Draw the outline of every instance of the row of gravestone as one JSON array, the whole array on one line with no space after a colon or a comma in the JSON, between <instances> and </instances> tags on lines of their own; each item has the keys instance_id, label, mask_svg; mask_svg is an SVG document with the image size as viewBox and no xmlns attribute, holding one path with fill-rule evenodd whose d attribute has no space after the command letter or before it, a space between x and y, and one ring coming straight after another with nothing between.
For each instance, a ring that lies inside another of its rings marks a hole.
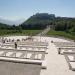
<instances>
[{"instance_id":1,"label":"row of gravestone","mask_svg":"<svg viewBox=\"0 0 75 75\"><path fill-rule=\"evenodd\" d=\"M54 42L54 43L56 46L58 50L58 54L60 54L64 55L69 67L69 69L75 71L75 66L74 68L75 64L75 42Z\"/></svg>"}]
</instances>

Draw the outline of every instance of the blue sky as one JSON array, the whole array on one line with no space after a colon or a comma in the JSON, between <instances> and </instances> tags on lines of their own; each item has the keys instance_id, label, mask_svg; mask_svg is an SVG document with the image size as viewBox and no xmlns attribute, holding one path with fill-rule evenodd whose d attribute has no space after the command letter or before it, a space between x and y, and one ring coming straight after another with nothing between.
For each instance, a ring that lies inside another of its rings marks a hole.
<instances>
[{"instance_id":1,"label":"blue sky","mask_svg":"<svg viewBox=\"0 0 75 75\"><path fill-rule=\"evenodd\" d=\"M75 17L75 0L0 0L0 17L3 18L11 20L16 20L24 18L26 19L32 15L39 12L40 13L44 13L55 14L57 16L62 16L71 17Z\"/></svg>"}]
</instances>

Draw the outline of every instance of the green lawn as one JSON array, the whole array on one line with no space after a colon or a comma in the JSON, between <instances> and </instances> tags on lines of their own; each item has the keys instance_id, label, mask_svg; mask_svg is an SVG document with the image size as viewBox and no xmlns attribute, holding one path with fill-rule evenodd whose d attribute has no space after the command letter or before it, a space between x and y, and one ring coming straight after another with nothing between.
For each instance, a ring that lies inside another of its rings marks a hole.
<instances>
[{"instance_id":1,"label":"green lawn","mask_svg":"<svg viewBox=\"0 0 75 75\"><path fill-rule=\"evenodd\" d=\"M70 35L72 34L61 31L57 31L51 30L45 35L49 36L53 36L58 37L56 36L61 37L63 37L75 40L75 35Z\"/></svg>"},{"instance_id":2,"label":"green lawn","mask_svg":"<svg viewBox=\"0 0 75 75\"><path fill-rule=\"evenodd\" d=\"M43 30L24 30L20 31L16 30L0 30L0 34L1 36L4 35L35 35Z\"/></svg>"}]
</instances>

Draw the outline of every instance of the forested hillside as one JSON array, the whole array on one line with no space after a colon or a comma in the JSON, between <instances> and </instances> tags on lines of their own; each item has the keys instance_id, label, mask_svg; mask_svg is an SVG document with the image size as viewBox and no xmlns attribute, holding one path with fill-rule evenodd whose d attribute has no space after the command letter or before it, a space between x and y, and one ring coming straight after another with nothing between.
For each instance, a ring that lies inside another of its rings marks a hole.
<instances>
[{"instance_id":1,"label":"forested hillside","mask_svg":"<svg viewBox=\"0 0 75 75\"><path fill-rule=\"evenodd\" d=\"M11 30L12 28L12 30L17 29L15 30L22 29L26 29L24 30L29 29L33 29L31 30L36 29L43 29L47 27L48 25L52 25L54 30L61 31L71 32L75 32L75 18L63 17L57 17L53 14L43 13L38 13L32 16L23 23L22 24L18 26L12 25L12 26L0 23L0 29L7 29Z\"/></svg>"},{"instance_id":2,"label":"forested hillside","mask_svg":"<svg viewBox=\"0 0 75 75\"><path fill-rule=\"evenodd\" d=\"M11 26L1 23L0 24L0 30L7 29Z\"/></svg>"},{"instance_id":3,"label":"forested hillside","mask_svg":"<svg viewBox=\"0 0 75 75\"><path fill-rule=\"evenodd\" d=\"M19 32L21 33L23 29L24 30L40 30L44 29L48 26L50 26L48 25L52 26L52 30L57 31L62 31L66 33L68 33L74 36L75 36L75 18L65 17L57 17L53 14L43 13L38 13L34 15L33 15L29 18L23 23L18 26L12 25L12 26L0 23L0 30L12 30L12 33Z\"/></svg>"},{"instance_id":4,"label":"forested hillside","mask_svg":"<svg viewBox=\"0 0 75 75\"><path fill-rule=\"evenodd\" d=\"M63 17L56 17L55 22L55 30L62 31L71 32L75 32L75 18L71 18Z\"/></svg>"},{"instance_id":5,"label":"forested hillside","mask_svg":"<svg viewBox=\"0 0 75 75\"><path fill-rule=\"evenodd\" d=\"M42 13L38 13L32 16L22 24L21 25L22 28L25 29L23 28L28 29L43 29L47 27L47 25L50 25L53 20L54 22L55 16L54 14Z\"/></svg>"},{"instance_id":6,"label":"forested hillside","mask_svg":"<svg viewBox=\"0 0 75 75\"><path fill-rule=\"evenodd\" d=\"M38 13L32 16L22 24L21 25L22 29L43 29L47 27L47 25L53 25L53 29L59 31L64 31L72 33L75 32L75 18L63 17L57 17L53 14L43 13Z\"/></svg>"}]
</instances>

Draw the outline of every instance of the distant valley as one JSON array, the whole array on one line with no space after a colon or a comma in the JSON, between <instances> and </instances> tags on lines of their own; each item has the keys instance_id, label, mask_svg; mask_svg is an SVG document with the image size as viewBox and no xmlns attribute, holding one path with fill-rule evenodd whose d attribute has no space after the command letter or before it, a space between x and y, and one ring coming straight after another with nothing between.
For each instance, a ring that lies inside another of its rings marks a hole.
<instances>
[{"instance_id":1,"label":"distant valley","mask_svg":"<svg viewBox=\"0 0 75 75\"><path fill-rule=\"evenodd\" d=\"M9 25L17 25L22 24L25 20L26 19L21 19L14 21L8 20L1 18L0 19L0 23L6 24Z\"/></svg>"}]
</instances>

